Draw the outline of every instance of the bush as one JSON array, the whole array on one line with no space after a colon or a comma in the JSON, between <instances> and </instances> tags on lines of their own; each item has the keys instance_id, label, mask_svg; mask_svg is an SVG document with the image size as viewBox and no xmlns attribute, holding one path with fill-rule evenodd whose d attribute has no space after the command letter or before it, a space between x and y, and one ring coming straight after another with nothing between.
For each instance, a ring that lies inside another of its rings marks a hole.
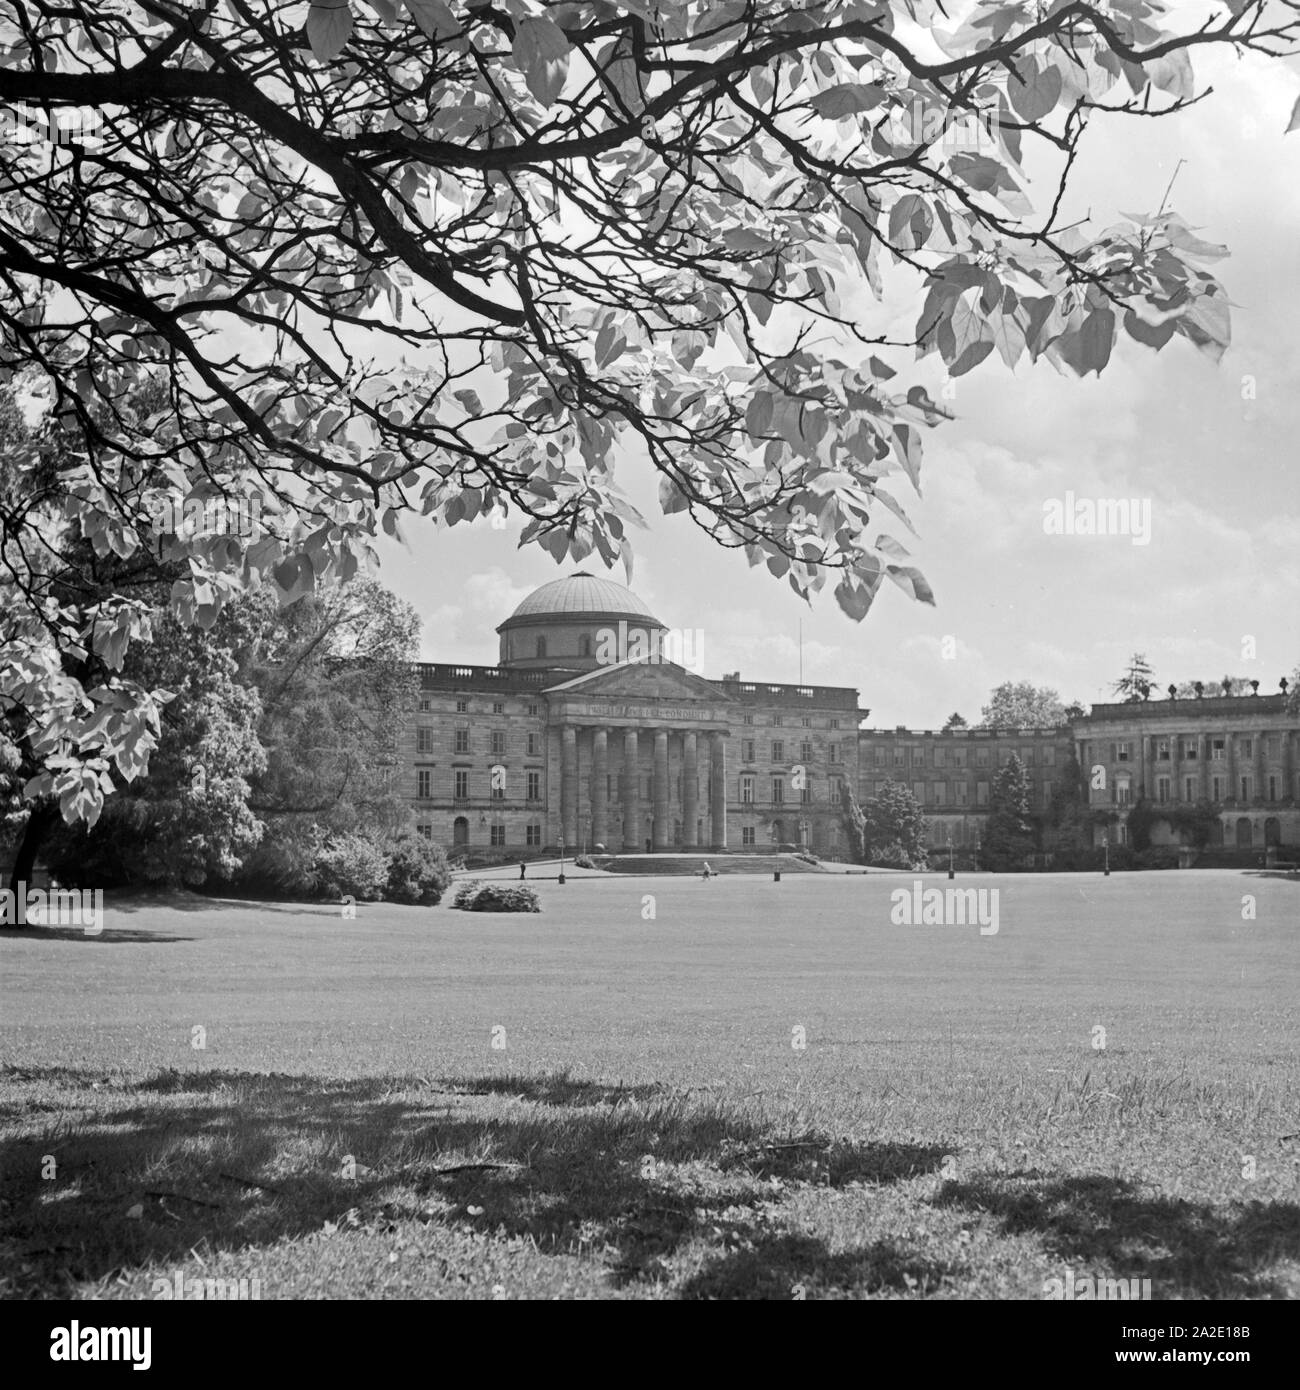
<instances>
[{"instance_id":1,"label":"bush","mask_svg":"<svg viewBox=\"0 0 1300 1390\"><path fill-rule=\"evenodd\" d=\"M532 888L520 885L510 886L487 882L465 882L460 885L452 902L455 908L471 911L488 912L515 912L536 913L541 912L537 896Z\"/></svg>"},{"instance_id":2,"label":"bush","mask_svg":"<svg viewBox=\"0 0 1300 1390\"><path fill-rule=\"evenodd\" d=\"M1133 855L1135 866L1141 869L1173 869L1178 867L1179 856L1177 847L1159 846L1152 846Z\"/></svg>"},{"instance_id":3,"label":"bush","mask_svg":"<svg viewBox=\"0 0 1300 1390\"><path fill-rule=\"evenodd\" d=\"M421 835L408 830L399 833L387 846L390 855L385 895L389 901L422 905L437 905L450 883L450 874L442 849Z\"/></svg>"},{"instance_id":4,"label":"bush","mask_svg":"<svg viewBox=\"0 0 1300 1390\"><path fill-rule=\"evenodd\" d=\"M316 856L315 868L320 891L327 897L351 896L361 901L382 899L389 875L389 857L383 845L361 833L346 833L329 836Z\"/></svg>"},{"instance_id":5,"label":"bush","mask_svg":"<svg viewBox=\"0 0 1300 1390\"><path fill-rule=\"evenodd\" d=\"M912 857L900 842L895 841L873 850L867 861L871 866L879 867L922 870L928 866L924 853L920 855L919 859L914 862Z\"/></svg>"},{"instance_id":6,"label":"bush","mask_svg":"<svg viewBox=\"0 0 1300 1390\"><path fill-rule=\"evenodd\" d=\"M591 857L585 854L580 854L574 858L573 862L575 867L580 867L586 869L591 869L597 867Z\"/></svg>"},{"instance_id":7,"label":"bush","mask_svg":"<svg viewBox=\"0 0 1300 1390\"><path fill-rule=\"evenodd\" d=\"M812 865L819 865L821 861L814 852L798 852L793 856L800 861Z\"/></svg>"}]
</instances>

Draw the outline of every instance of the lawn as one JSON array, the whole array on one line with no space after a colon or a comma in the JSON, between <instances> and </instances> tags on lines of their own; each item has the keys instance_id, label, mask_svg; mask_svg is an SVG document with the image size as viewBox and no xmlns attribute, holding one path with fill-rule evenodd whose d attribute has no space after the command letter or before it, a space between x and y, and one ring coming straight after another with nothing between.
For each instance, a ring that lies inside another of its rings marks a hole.
<instances>
[{"instance_id":1,"label":"lawn","mask_svg":"<svg viewBox=\"0 0 1300 1390\"><path fill-rule=\"evenodd\" d=\"M1053 1277L1150 1278L1153 1298L1300 1296L1300 881L1256 873L1205 871L1092 876L970 877L968 884L1000 890L999 927L893 925L890 894L911 875L537 881L542 914L508 917L362 903L351 921L336 907L177 899L110 901L101 937L69 928L0 933L0 1293L7 1297L151 1297L156 1281L248 1279L263 1297L874 1297L1039 1298Z\"/></svg>"}]
</instances>

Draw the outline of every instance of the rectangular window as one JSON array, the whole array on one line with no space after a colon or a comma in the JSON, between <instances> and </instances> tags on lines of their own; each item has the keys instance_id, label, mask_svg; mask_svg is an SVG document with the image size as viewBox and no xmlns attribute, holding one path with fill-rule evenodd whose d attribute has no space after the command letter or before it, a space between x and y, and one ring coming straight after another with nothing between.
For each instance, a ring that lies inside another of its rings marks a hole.
<instances>
[{"instance_id":1,"label":"rectangular window","mask_svg":"<svg viewBox=\"0 0 1300 1390\"><path fill-rule=\"evenodd\" d=\"M528 771L527 776L527 800L532 801L537 801L541 799L541 771Z\"/></svg>"},{"instance_id":2,"label":"rectangular window","mask_svg":"<svg viewBox=\"0 0 1300 1390\"><path fill-rule=\"evenodd\" d=\"M1268 779L1268 801L1273 802L1279 800L1279 779L1277 775L1273 774L1269 774Z\"/></svg>"},{"instance_id":3,"label":"rectangular window","mask_svg":"<svg viewBox=\"0 0 1300 1390\"><path fill-rule=\"evenodd\" d=\"M428 770L417 770L417 789L416 793L417 799L430 799L432 795L432 772Z\"/></svg>"},{"instance_id":4,"label":"rectangular window","mask_svg":"<svg viewBox=\"0 0 1300 1390\"><path fill-rule=\"evenodd\" d=\"M1220 776L1212 776L1211 782L1212 790L1212 800L1219 801L1223 799L1223 789L1224 779Z\"/></svg>"},{"instance_id":5,"label":"rectangular window","mask_svg":"<svg viewBox=\"0 0 1300 1390\"><path fill-rule=\"evenodd\" d=\"M954 789L955 805L964 806L968 803L968 784L964 781L959 781L954 784Z\"/></svg>"},{"instance_id":6,"label":"rectangular window","mask_svg":"<svg viewBox=\"0 0 1300 1390\"><path fill-rule=\"evenodd\" d=\"M934 768L941 768L945 766L946 762L946 749L940 746L936 746L934 750Z\"/></svg>"},{"instance_id":7,"label":"rectangular window","mask_svg":"<svg viewBox=\"0 0 1300 1390\"><path fill-rule=\"evenodd\" d=\"M839 718L833 718L829 720L828 728L835 730L837 730L841 727Z\"/></svg>"},{"instance_id":8,"label":"rectangular window","mask_svg":"<svg viewBox=\"0 0 1300 1390\"><path fill-rule=\"evenodd\" d=\"M1023 766L1031 769L1034 765L1034 752L1033 748L1023 748L1020 752L1020 758Z\"/></svg>"},{"instance_id":9,"label":"rectangular window","mask_svg":"<svg viewBox=\"0 0 1300 1390\"><path fill-rule=\"evenodd\" d=\"M418 834L427 840L432 840L433 827L431 823L418 823L416 828Z\"/></svg>"},{"instance_id":10,"label":"rectangular window","mask_svg":"<svg viewBox=\"0 0 1300 1390\"><path fill-rule=\"evenodd\" d=\"M837 743L832 743L828 745L828 759L831 764L840 762L840 745Z\"/></svg>"},{"instance_id":11,"label":"rectangular window","mask_svg":"<svg viewBox=\"0 0 1300 1390\"><path fill-rule=\"evenodd\" d=\"M914 746L911 751L911 765L914 767L923 767L925 760L925 750L923 746Z\"/></svg>"},{"instance_id":12,"label":"rectangular window","mask_svg":"<svg viewBox=\"0 0 1300 1390\"><path fill-rule=\"evenodd\" d=\"M1158 738L1156 742L1156 757L1157 761L1168 761L1170 758L1170 740L1167 738Z\"/></svg>"},{"instance_id":13,"label":"rectangular window","mask_svg":"<svg viewBox=\"0 0 1300 1390\"><path fill-rule=\"evenodd\" d=\"M1127 778L1116 781L1115 785L1116 793L1116 803L1120 805L1127 805L1131 803L1131 784Z\"/></svg>"},{"instance_id":14,"label":"rectangular window","mask_svg":"<svg viewBox=\"0 0 1300 1390\"><path fill-rule=\"evenodd\" d=\"M1241 740L1241 746L1242 756L1248 758L1253 757L1253 738L1246 737Z\"/></svg>"},{"instance_id":15,"label":"rectangular window","mask_svg":"<svg viewBox=\"0 0 1300 1390\"><path fill-rule=\"evenodd\" d=\"M1194 738L1186 738L1181 741L1180 749L1181 749L1180 755L1183 761L1195 761L1198 757L1198 741Z\"/></svg>"},{"instance_id":16,"label":"rectangular window","mask_svg":"<svg viewBox=\"0 0 1300 1390\"><path fill-rule=\"evenodd\" d=\"M741 776L740 781L740 801L743 803L753 803L754 799L754 778L752 774L746 774Z\"/></svg>"},{"instance_id":17,"label":"rectangular window","mask_svg":"<svg viewBox=\"0 0 1300 1390\"><path fill-rule=\"evenodd\" d=\"M754 716L749 713L742 715L742 724L748 725L752 725L754 721Z\"/></svg>"},{"instance_id":18,"label":"rectangular window","mask_svg":"<svg viewBox=\"0 0 1300 1390\"><path fill-rule=\"evenodd\" d=\"M541 827L540 823L531 823L526 826L526 846L536 848L541 846Z\"/></svg>"},{"instance_id":19,"label":"rectangular window","mask_svg":"<svg viewBox=\"0 0 1300 1390\"><path fill-rule=\"evenodd\" d=\"M493 714L500 715L505 713L505 703L502 701L494 701L492 707Z\"/></svg>"},{"instance_id":20,"label":"rectangular window","mask_svg":"<svg viewBox=\"0 0 1300 1390\"><path fill-rule=\"evenodd\" d=\"M976 755L975 766L981 768L987 768L989 765L989 758L990 756L988 748L977 748Z\"/></svg>"},{"instance_id":21,"label":"rectangular window","mask_svg":"<svg viewBox=\"0 0 1300 1390\"><path fill-rule=\"evenodd\" d=\"M932 802L937 806L942 806L946 804L947 797L946 795L947 789L946 784L940 781L937 781L932 784Z\"/></svg>"},{"instance_id":22,"label":"rectangular window","mask_svg":"<svg viewBox=\"0 0 1300 1390\"><path fill-rule=\"evenodd\" d=\"M906 748L899 746L894 748L893 753L893 764L895 768L901 768L905 766L905 762Z\"/></svg>"},{"instance_id":23,"label":"rectangular window","mask_svg":"<svg viewBox=\"0 0 1300 1390\"><path fill-rule=\"evenodd\" d=\"M810 781L806 781L800 791L800 800L802 804L810 804L813 798L812 793L812 786Z\"/></svg>"},{"instance_id":24,"label":"rectangular window","mask_svg":"<svg viewBox=\"0 0 1300 1390\"><path fill-rule=\"evenodd\" d=\"M430 712L431 708L431 701L429 697L420 697L418 701L418 711L422 713Z\"/></svg>"},{"instance_id":25,"label":"rectangular window","mask_svg":"<svg viewBox=\"0 0 1300 1390\"><path fill-rule=\"evenodd\" d=\"M1246 803L1252 799L1252 778L1243 775L1240 779L1240 799Z\"/></svg>"},{"instance_id":26,"label":"rectangular window","mask_svg":"<svg viewBox=\"0 0 1300 1390\"><path fill-rule=\"evenodd\" d=\"M812 727L812 719L807 716L801 717L801 723L802 727L808 728Z\"/></svg>"},{"instance_id":27,"label":"rectangular window","mask_svg":"<svg viewBox=\"0 0 1300 1390\"><path fill-rule=\"evenodd\" d=\"M963 747L953 747L953 766L959 769L967 767L967 750Z\"/></svg>"},{"instance_id":28,"label":"rectangular window","mask_svg":"<svg viewBox=\"0 0 1300 1390\"><path fill-rule=\"evenodd\" d=\"M742 740L742 761L746 763L753 763L755 760L755 740L751 739Z\"/></svg>"},{"instance_id":29,"label":"rectangular window","mask_svg":"<svg viewBox=\"0 0 1300 1390\"><path fill-rule=\"evenodd\" d=\"M422 727L417 729L416 746L416 754L431 754L433 750L433 728Z\"/></svg>"},{"instance_id":30,"label":"rectangular window","mask_svg":"<svg viewBox=\"0 0 1300 1390\"><path fill-rule=\"evenodd\" d=\"M977 782L976 790L977 794L976 804L980 806L985 806L989 804L990 783L986 780L982 780Z\"/></svg>"},{"instance_id":31,"label":"rectangular window","mask_svg":"<svg viewBox=\"0 0 1300 1390\"><path fill-rule=\"evenodd\" d=\"M527 736L527 742L526 746L527 756L534 757L539 756L539 736L535 733L529 733Z\"/></svg>"},{"instance_id":32,"label":"rectangular window","mask_svg":"<svg viewBox=\"0 0 1300 1390\"><path fill-rule=\"evenodd\" d=\"M497 774L495 769L490 776L490 798L500 800L505 799L505 776Z\"/></svg>"},{"instance_id":33,"label":"rectangular window","mask_svg":"<svg viewBox=\"0 0 1300 1390\"><path fill-rule=\"evenodd\" d=\"M470 753L469 732L467 729L457 729L455 733L454 752L459 755L466 755Z\"/></svg>"},{"instance_id":34,"label":"rectangular window","mask_svg":"<svg viewBox=\"0 0 1300 1390\"><path fill-rule=\"evenodd\" d=\"M925 782L914 782L912 785L913 796L919 804L925 804Z\"/></svg>"},{"instance_id":35,"label":"rectangular window","mask_svg":"<svg viewBox=\"0 0 1300 1390\"><path fill-rule=\"evenodd\" d=\"M773 716L771 722L773 726L783 726L783 716L779 714Z\"/></svg>"},{"instance_id":36,"label":"rectangular window","mask_svg":"<svg viewBox=\"0 0 1300 1390\"><path fill-rule=\"evenodd\" d=\"M454 795L457 800L469 799L469 772L465 769L457 769L454 775Z\"/></svg>"},{"instance_id":37,"label":"rectangular window","mask_svg":"<svg viewBox=\"0 0 1300 1390\"><path fill-rule=\"evenodd\" d=\"M742 847L753 847L756 843L756 831L754 826L746 826L742 828Z\"/></svg>"},{"instance_id":38,"label":"rectangular window","mask_svg":"<svg viewBox=\"0 0 1300 1390\"><path fill-rule=\"evenodd\" d=\"M468 713L468 703L466 699L462 698L457 698L456 703L456 713Z\"/></svg>"},{"instance_id":39,"label":"rectangular window","mask_svg":"<svg viewBox=\"0 0 1300 1390\"><path fill-rule=\"evenodd\" d=\"M1170 778L1167 776L1161 776L1156 779L1157 787L1157 801L1162 804L1170 801Z\"/></svg>"},{"instance_id":40,"label":"rectangular window","mask_svg":"<svg viewBox=\"0 0 1300 1390\"><path fill-rule=\"evenodd\" d=\"M1211 759L1214 761L1221 761L1225 759L1225 740L1221 738L1211 739Z\"/></svg>"},{"instance_id":41,"label":"rectangular window","mask_svg":"<svg viewBox=\"0 0 1300 1390\"><path fill-rule=\"evenodd\" d=\"M784 800L784 780L780 777L773 777L771 783L771 800L773 804L782 804Z\"/></svg>"},{"instance_id":42,"label":"rectangular window","mask_svg":"<svg viewBox=\"0 0 1300 1390\"><path fill-rule=\"evenodd\" d=\"M494 824L490 826L490 845L494 847L504 847L506 840L506 827L502 824Z\"/></svg>"},{"instance_id":43,"label":"rectangular window","mask_svg":"<svg viewBox=\"0 0 1300 1390\"><path fill-rule=\"evenodd\" d=\"M504 731L492 731L491 736L491 756L495 758L500 758L505 756L506 746L506 737Z\"/></svg>"},{"instance_id":44,"label":"rectangular window","mask_svg":"<svg viewBox=\"0 0 1300 1390\"><path fill-rule=\"evenodd\" d=\"M887 749L882 745L877 745L874 750L874 765L877 767L883 767L886 762Z\"/></svg>"},{"instance_id":45,"label":"rectangular window","mask_svg":"<svg viewBox=\"0 0 1300 1390\"><path fill-rule=\"evenodd\" d=\"M526 706L526 713L532 717L537 717L539 708L536 703L531 703Z\"/></svg>"},{"instance_id":46,"label":"rectangular window","mask_svg":"<svg viewBox=\"0 0 1300 1390\"><path fill-rule=\"evenodd\" d=\"M1131 761L1131 746L1129 742L1124 741L1115 744L1115 760L1119 762L1126 762Z\"/></svg>"},{"instance_id":47,"label":"rectangular window","mask_svg":"<svg viewBox=\"0 0 1300 1390\"><path fill-rule=\"evenodd\" d=\"M813 745L811 741L804 740L800 744L800 760L806 764L811 762L813 758Z\"/></svg>"},{"instance_id":48,"label":"rectangular window","mask_svg":"<svg viewBox=\"0 0 1300 1390\"><path fill-rule=\"evenodd\" d=\"M1194 802L1197 798L1197 779L1190 777L1184 777L1184 800L1187 802Z\"/></svg>"},{"instance_id":49,"label":"rectangular window","mask_svg":"<svg viewBox=\"0 0 1300 1390\"><path fill-rule=\"evenodd\" d=\"M778 763L784 761L784 744L782 740L774 740L771 745L771 762Z\"/></svg>"}]
</instances>

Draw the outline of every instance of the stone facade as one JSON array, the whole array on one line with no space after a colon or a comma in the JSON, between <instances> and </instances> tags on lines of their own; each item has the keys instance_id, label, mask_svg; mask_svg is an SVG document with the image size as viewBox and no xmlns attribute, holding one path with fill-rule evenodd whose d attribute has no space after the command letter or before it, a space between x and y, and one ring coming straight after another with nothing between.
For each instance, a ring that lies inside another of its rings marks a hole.
<instances>
[{"instance_id":1,"label":"stone facade","mask_svg":"<svg viewBox=\"0 0 1300 1390\"><path fill-rule=\"evenodd\" d=\"M998 771L1014 751L1026 767L1034 811L1046 809L1073 756L1088 778L1092 808L1115 812L1114 843L1124 843L1127 811L1142 794L1157 807L1214 801L1224 847L1300 846L1300 723L1277 695L1099 705L1073 724L1049 729L920 731L870 729L855 688L744 682L737 674L710 681L653 652L648 659L608 662L610 630L659 634L667 631L629 590L580 574L539 588L499 629L503 660L498 667L421 664L419 706L402 732L404 762L417 823L423 833L457 851L510 854L602 846L609 852L763 850L806 846L829 858L845 851L839 788L845 780L863 802L890 778L909 784L925 812L930 846L975 847ZM1154 825L1153 843L1175 842L1171 826Z\"/></svg>"}]
</instances>

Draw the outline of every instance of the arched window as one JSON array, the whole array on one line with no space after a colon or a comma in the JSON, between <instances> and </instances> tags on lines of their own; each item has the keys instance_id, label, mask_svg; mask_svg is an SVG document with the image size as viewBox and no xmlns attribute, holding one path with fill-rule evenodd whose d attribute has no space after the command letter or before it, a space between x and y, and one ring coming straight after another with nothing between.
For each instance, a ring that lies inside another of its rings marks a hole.
<instances>
[{"instance_id":1,"label":"arched window","mask_svg":"<svg viewBox=\"0 0 1300 1390\"><path fill-rule=\"evenodd\" d=\"M539 658L545 658L547 655L547 649L546 638L543 636L539 636L536 641L536 656Z\"/></svg>"},{"instance_id":2,"label":"arched window","mask_svg":"<svg viewBox=\"0 0 1300 1390\"><path fill-rule=\"evenodd\" d=\"M457 846L464 846L468 844L469 836L469 829L468 818L460 816L453 821L453 843Z\"/></svg>"},{"instance_id":3,"label":"arched window","mask_svg":"<svg viewBox=\"0 0 1300 1390\"><path fill-rule=\"evenodd\" d=\"M1238 848L1250 848L1252 843L1252 829L1250 819L1241 816L1236 823L1236 843Z\"/></svg>"}]
</instances>

